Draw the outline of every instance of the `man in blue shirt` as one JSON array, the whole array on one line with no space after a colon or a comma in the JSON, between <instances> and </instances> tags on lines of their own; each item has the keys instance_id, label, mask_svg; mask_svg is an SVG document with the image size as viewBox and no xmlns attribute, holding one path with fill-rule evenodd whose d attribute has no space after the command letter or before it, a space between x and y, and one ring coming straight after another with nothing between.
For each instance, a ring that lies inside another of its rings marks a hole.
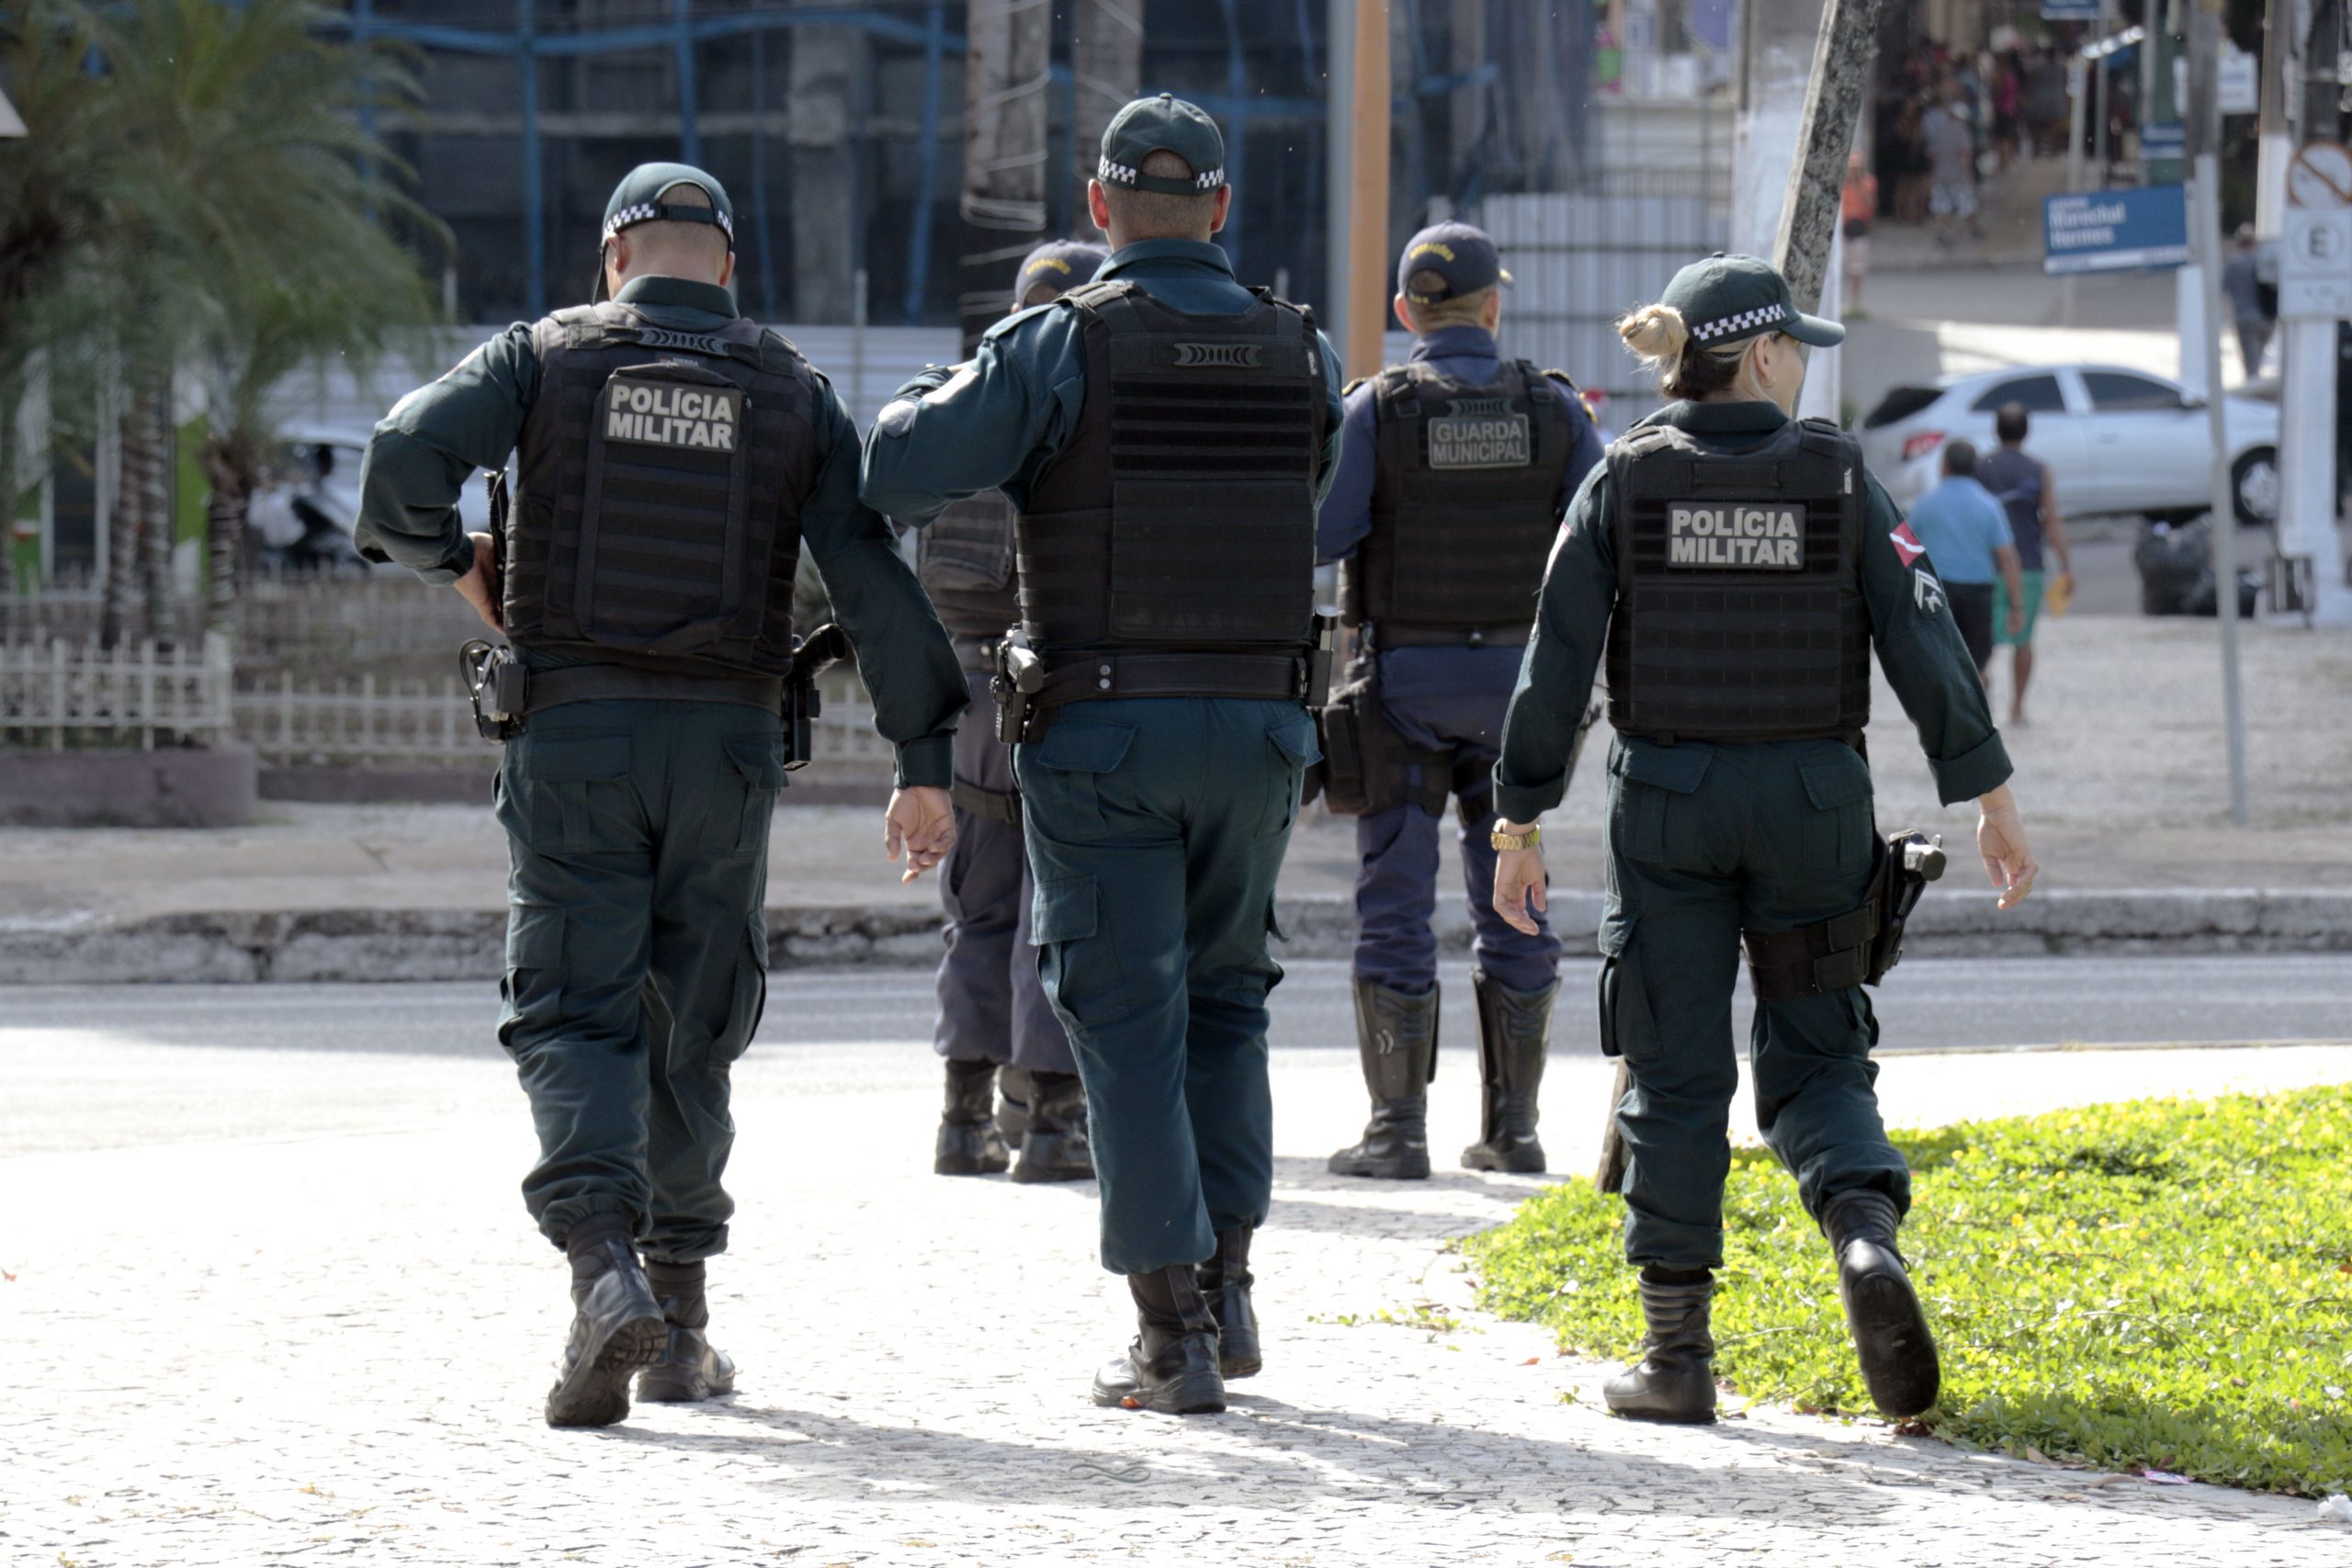
<instances>
[{"instance_id":1,"label":"man in blue shirt","mask_svg":"<svg viewBox=\"0 0 2352 1568\"><path fill-rule=\"evenodd\" d=\"M1978 453L1968 441L1953 441L1944 449L1941 480L1915 503L1906 525L1929 558L1919 573L1924 592L1942 591L1981 678L1984 680L1994 644L1994 601L1996 581L2006 585L2009 607L2007 634L2015 637L2022 626L2023 587L2018 556L2009 522L2002 505L1974 476Z\"/></svg>"},{"instance_id":2,"label":"man in blue shirt","mask_svg":"<svg viewBox=\"0 0 2352 1568\"><path fill-rule=\"evenodd\" d=\"M1348 734L1327 743L1327 790L1334 810L1359 818L1355 998L1362 1064L1374 1108L1363 1141L1330 1156L1334 1174L1406 1179L1427 1177L1426 1086L1433 1076L1439 1012L1435 912L1439 822L1450 794L1458 801L1461 855L1475 936L1473 985L1484 1093L1480 1139L1462 1153L1465 1168L1531 1172L1545 1168L1534 1127L1560 945L1544 921L1532 936L1514 930L1492 907L1491 770L1545 566L1566 501L1602 457L1602 444L1582 400L1566 375L1501 359L1496 335L1507 276L1492 239L1473 226L1448 221L1418 233L1400 257L1395 311L1417 337L1408 361L1353 385L1346 396L1345 446L1318 527L1320 558L1342 562L1341 613L1359 638L1349 683L1324 718Z\"/></svg>"},{"instance_id":3,"label":"man in blue shirt","mask_svg":"<svg viewBox=\"0 0 2352 1568\"><path fill-rule=\"evenodd\" d=\"M1102 1259L1130 1285L1141 1333L1094 1378L1097 1404L1181 1414L1223 1410L1225 1380L1261 1370L1250 1296L1250 1238L1267 1213L1272 1178L1266 996L1282 973L1268 953L1274 884L1316 748L1312 647L1314 517L1337 455L1341 414L1337 355L1302 310L1239 286L1214 236L1229 209L1221 133L1199 107L1164 96L1128 104L1106 129L1089 209L1114 248L1092 283L992 327L970 362L917 376L883 412L865 451L864 499L903 522L922 524L958 499L998 487L1014 502L1021 626L998 655L1001 734L1012 742L1035 891L1031 934L1046 995L1069 1033L1083 1085L1101 1194Z\"/></svg>"}]
</instances>

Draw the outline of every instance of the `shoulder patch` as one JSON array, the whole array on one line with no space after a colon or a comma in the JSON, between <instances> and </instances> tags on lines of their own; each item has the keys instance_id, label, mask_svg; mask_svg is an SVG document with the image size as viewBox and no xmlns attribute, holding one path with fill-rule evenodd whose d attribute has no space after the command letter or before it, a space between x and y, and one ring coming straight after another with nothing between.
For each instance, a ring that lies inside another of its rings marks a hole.
<instances>
[{"instance_id":1,"label":"shoulder patch","mask_svg":"<svg viewBox=\"0 0 2352 1568\"><path fill-rule=\"evenodd\" d=\"M1566 390L1573 404L1583 412L1589 422L1598 429L1600 423L1598 414L1591 403L1584 396L1581 389L1566 371L1555 368L1546 368L1542 373L1544 378L1557 384Z\"/></svg>"},{"instance_id":2,"label":"shoulder patch","mask_svg":"<svg viewBox=\"0 0 2352 1568\"><path fill-rule=\"evenodd\" d=\"M1352 396L1359 389L1369 385L1372 378L1360 376L1348 381L1342 388L1342 397Z\"/></svg>"}]
</instances>

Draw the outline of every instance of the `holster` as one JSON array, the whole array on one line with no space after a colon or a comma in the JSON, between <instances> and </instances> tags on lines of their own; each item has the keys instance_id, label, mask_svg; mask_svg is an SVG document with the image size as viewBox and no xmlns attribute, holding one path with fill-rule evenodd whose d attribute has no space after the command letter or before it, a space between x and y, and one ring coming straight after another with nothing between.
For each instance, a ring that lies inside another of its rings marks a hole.
<instances>
[{"instance_id":1,"label":"holster","mask_svg":"<svg viewBox=\"0 0 2352 1568\"><path fill-rule=\"evenodd\" d=\"M1452 787L1451 753L1412 747L1386 717L1379 697L1376 658L1367 653L1350 662L1345 680L1317 712L1323 756L1316 780L1330 811L1343 816L1372 815L1410 802L1435 817L1442 814ZM1418 784L1412 769L1420 764Z\"/></svg>"},{"instance_id":2,"label":"holster","mask_svg":"<svg viewBox=\"0 0 2352 1568\"><path fill-rule=\"evenodd\" d=\"M460 650L460 675L467 688L476 728L484 739L502 744L522 729L528 706L529 672L512 646L474 639L465 644Z\"/></svg>"},{"instance_id":3,"label":"holster","mask_svg":"<svg viewBox=\"0 0 2352 1568\"><path fill-rule=\"evenodd\" d=\"M996 705L995 737L1001 744L1015 745L1025 739L1034 698L1043 686L1046 671L1044 662L1030 643L1026 634L1016 626L986 649L990 671L990 693Z\"/></svg>"},{"instance_id":4,"label":"holster","mask_svg":"<svg viewBox=\"0 0 2352 1568\"><path fill-rule=\"evenodd\" d=\"M816 682L825 671L854 652L848 636L838 624L828 623L795 642L791 667L784 682L782 716L786 769L797 771L814 760L813 723L821 713L821 696Z\"/></svg>"},{"instance_id":5,"label":"holster","mask_svg":"<svg viewBox=\"0 0 2352 1568\"><path fill-rule=\"evenodd\" d=\"M1754 994L1758 1002L1824 994L1859 985L1878 985L1901 959L1903 931L1928 883L1941 877L1947 861L1939 840L1907 829L1877 840L1867 899L1861 908L1823 921L1775 932L1742 932Z\"/></svg>"}]
</instances>

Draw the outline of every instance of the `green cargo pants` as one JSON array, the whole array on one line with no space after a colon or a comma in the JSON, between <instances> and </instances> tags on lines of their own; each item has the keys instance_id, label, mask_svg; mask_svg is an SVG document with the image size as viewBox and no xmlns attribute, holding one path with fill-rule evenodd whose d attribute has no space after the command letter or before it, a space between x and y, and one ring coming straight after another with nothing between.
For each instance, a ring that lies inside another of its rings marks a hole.
<instances>
[{"instance_id":1,"label":"green cargo pants","mask_svg":"<svg viewBox=\"0 0 2352 1568\"><path fill-rule=\"evenodd\" d=\"M1312 719L1297 703L1209 698L1125 698L1070 705L1039 739L1014 750L1035 890L1031 930L1046 993L1069 1034L1088 1101L1090 1135L1100 1183L1102 1263L1115 1273L1142 1273L1211 1257L1217 1231L1262 1224L1270 1205L1272 1168L1266 997L1283 973L1270 954L1274 885L1298 808L1303 770L1319 755Z\"/></svg>"},{"instance_id":2,"label":"green cargo pants","mask_svg":"<svg viewBox=\"0 0 2352 1568\"><path fill-rule=\"evenodd\" d=\"M1668 746L1620 738L1610 755L1609 883L1601 933L1600 1014L1603 1048L1625 1058L1632 1085L1615 1111L1627 1152L1628 1260L1676 1269L1716 1268L1723 1262L1721 1201L1729 1164L1727 1111L1738 1082L1730 1017L1741 964L1740 931L1784 930L1847 912L1865 902L1874 833L1869 767L1854 749L1836 741ZM1861 987L1758 1005L1749 1043L1758 1124L1769 1147L1795 1176L1808 1213L1840 1190L1874 1188L1908 1208L1908 1168L1886 1138L1874 1095L1876 1022Z\"/></svg>"},{"instance_id":3,"label":"green cargo pants","mask_svg":"<svg viewBox=\"0 0 2352 1568\"><path fill-rule=\"evenodd\" d=\"M733 1203L720 1184L735 1133L729 1110L729 1070L750 1043L764 1003L766 951L763 913L770 816L784 778L778 716L746 705L632 699L570 705L537 713L508 745L497 781L497 814L510 839L510 915L500 1040L515 1060L538 1130L542 1156L522 1184L527 1209L558 1247L581 1218L604 1211L628 1214L648 1258L684 1263L724 1251Z\"/></svg>"}]
</instances>

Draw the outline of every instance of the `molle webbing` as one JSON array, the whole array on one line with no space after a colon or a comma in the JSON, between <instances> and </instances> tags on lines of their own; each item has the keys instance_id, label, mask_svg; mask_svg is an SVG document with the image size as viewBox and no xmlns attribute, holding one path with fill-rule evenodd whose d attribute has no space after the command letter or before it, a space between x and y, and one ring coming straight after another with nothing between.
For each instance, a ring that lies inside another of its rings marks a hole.
<instances>
[{"instance_id":1,"label":"molle webbing","mask_svg":"<svg viewBox=\"0 0 2352 1568\"><path fill-rule=\"evenodd\" d=\"M1309 636L1317 478L1326 424L1324 366L1306 312L1266 298L1238 316L1192 316L1168 309L1128 284L1113 282L1076 289L1062 301L1079 313L1086 371L1086 400L1069 441L1037 481L1015 532L1023 621L1039 648L1295 649Z\"/></svg>"},{"instance_id":2,"label":"molle webbing","mask_svg":"<svg viewBox=\"0 0 2352 1568\"><path fill-rule=\"evenodd\" d=\"M1618 444L1609 455L1620 586L1607 645L1611 722L1621 732L1658 739L1741 741L1858 736L1868 718L1870 626L1860 588L1860 533L1865 502L1862 464L1849 437L1815 422L1794 422L1754 453L1713 453L1671 426L1647 426ZM1741 537L1746 527L1768 537Z\"/></svg>"},{"instance_id":3,"label":"molle webbing","mask_svg":"<svg viewBox=\"0 0 2352 1568\"><path fill-rule=\"evenodd\" d=\"M1019 605L1013 581L1013 512L1010 502L999 491L991 491L952 503L917 534L917 573L947 629L957 637L997 637L1019 620Z\"/></svg>"},{"instance_id":4,"label":"molle webbing","mask_svg":"<svg viewBox=\"0 0 2352 1568\"><path fill-rule=\"evenodd\" d=\"M1449 634L1448 641L1492 641L1491 629L1529 624L1557 526L1558 494L1576 436L1572 419L1543 373L1522 360L1499 366L1495 379L1483 385L1453 380L1421 362L1386 368L1374 379L1375 471L1371 531L1343 571L1342 604L1350 622Z\"/></svg>"}]
</instances>

